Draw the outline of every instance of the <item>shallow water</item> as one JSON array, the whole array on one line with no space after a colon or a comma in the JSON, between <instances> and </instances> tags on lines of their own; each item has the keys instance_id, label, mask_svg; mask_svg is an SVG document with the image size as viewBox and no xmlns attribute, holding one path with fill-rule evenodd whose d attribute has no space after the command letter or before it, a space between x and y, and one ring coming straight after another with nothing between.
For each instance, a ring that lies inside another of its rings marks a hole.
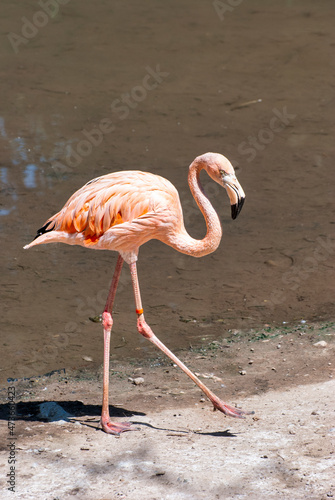
<instances>
[{"instance_id":1,"label":"shallow water","mask_svg":"<svg viewBox=\"0 0 335 500\"><path fill-rule=\"evenodd\" d=\"M174 350L208 339L223 337L227 330L333 317L332 283L333 277L333 152L331 132L334 95L330 67L333 63L333 4L330 0L317 4L310 1L264 2L210 2L196 1L95 3L70 0L61 5L51 1L44 9L35 1L1 1L1 16L4 21L0 49L2 76L1 81L0 154L2 257L1 378L37 375L54 369L84 366L102 361L102 326L88 320L102 312L117 255L61 245L47 245L25 251L21 248L33 239L37 229L66 202L69 196L91 178L113 171L131 169L149 170L171 179L181 194L187 228L194 237L204 237L204 222L192 200L187 184L187 167L196 156L207 151L219 151L231 159L248 198L241 214L232 222L226 194L204 176L202 181L223 223L224 235L220 248L212 255L195 261L153 241L140 250L139 274L147 320L159 337ZM137 334L129 273L124 269L116 301L112 359L153 355L154 349Z\"/></svg>"}]
</instances>

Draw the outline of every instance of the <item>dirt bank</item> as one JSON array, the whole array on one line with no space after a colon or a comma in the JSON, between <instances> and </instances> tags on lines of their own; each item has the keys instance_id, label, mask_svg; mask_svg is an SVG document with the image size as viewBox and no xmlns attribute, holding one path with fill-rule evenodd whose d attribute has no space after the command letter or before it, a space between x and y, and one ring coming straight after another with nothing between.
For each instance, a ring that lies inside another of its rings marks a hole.
<instances>
[{"instance_id":1,"label":"dirt bank","mask_svg":"<svg viewBox=\"0 0 335 500\"><path fill-rule=\"evenodd\" d=\"M334 324L300 326L294 329L246 332L232 332L229 339L207 344L198 349L179 353L180 357L199 374L200 378L216 393L230 403L255 412L244 420L232 419L212 410L211 406L189 379L175 367L159 358L142 363L135 362L114 365L111 376L111 414L114 419L132 421L134 430L117 437L104 434L99 428L99 416L101 409L101 372L60 373L25 381L9 382L9 387L15 387L15 409L17 417L11 438L15 436L16 468L16 498L34 500L79 498L85 500L99 499L188 500L228 499L232 498L309 499L327 500L335 495L334 468L334 334ZM1 423L3 436L9 437L7 391L1 391ZM1 454L2 471L1 488L6 491L5 474L9 467L7 460L10 451L4 439ZM59 417L54 409L49 415L56 418L55 423L41 419L41 404L51 403L63 412ZM132 382L137 378L144 379L138 386ZM14 498L8 491L1 498ZM64 411L70 418L64 422Z\"/></svg>"}]
</instances>

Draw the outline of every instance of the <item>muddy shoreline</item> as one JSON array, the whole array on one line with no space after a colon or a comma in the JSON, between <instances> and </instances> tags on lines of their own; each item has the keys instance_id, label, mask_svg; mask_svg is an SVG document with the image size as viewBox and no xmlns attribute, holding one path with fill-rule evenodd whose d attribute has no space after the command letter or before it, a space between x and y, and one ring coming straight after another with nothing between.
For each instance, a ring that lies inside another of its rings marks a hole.
<instances>
[{"instance_id":1,"label":"muddy shoreline","mask_svg":"<svg viewBox=\"0 0 335 500\"><path fill-rule=\"evenodd\" d=\"M228 403L256 413L241 420L230 418L213 411L210 403L190 380L170 362L160 357L113 364L111 368L110 410L113 421L131 421L133 430L118 437L104 434L99 425L101 409L102 370L71 370L21 381L8 381L8 386L0 391L0 422L3 436L12 430L15 438L19 475L16 479L16 498L46 499L57 489L58 498L65 500L79 494L84 500L90 500L98 494L104 498L148 499L161 498L176 499L257 498L261 493L269 498L328 498L335 494L333 480L334 448L332 443L335 406L333 401L335 332L333 323L299 325L281 330L268 328L251 332L233 331L228 339L204 343L201 347L178 352L181 359L194 370L203 382ZM4 446L0 453L4 467L9 452ZM6 499L5 483L3 476L0 481ZM14 396L10 403L9 394Z\"/></svg>"}]
</instances>

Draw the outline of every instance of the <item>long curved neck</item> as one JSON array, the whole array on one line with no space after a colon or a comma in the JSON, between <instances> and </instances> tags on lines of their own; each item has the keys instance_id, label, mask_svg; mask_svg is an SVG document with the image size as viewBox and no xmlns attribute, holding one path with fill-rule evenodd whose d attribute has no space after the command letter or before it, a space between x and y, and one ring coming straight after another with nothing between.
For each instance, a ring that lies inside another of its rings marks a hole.
<instances>
[{"instance_id":1,"label":"long curved neck","mask_svg":"<svg viewBox=\"0 0 335 500\"><path fill-rule=\"evenodd\" d=\"M187 232L183 223L180 232L174 235L173 242L171 240L170 244L177 250L183 253L196 257L201 257L215 251L220 243L222 235L222 231L219 217L204 192L200 180L200 172L204 167L203 163L195 160L189 167L188 183L193 196L205 219L207 230L206 236L201 240L193 239Z\"/></svg>"}]
</instances>

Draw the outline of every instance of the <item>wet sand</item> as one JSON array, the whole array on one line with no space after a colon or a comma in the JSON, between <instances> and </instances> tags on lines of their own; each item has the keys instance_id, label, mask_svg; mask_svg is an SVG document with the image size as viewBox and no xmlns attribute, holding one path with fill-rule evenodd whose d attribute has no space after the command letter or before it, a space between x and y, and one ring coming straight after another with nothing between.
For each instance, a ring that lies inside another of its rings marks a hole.
<instances>
[{"instance_id":1,"label":"wet sand","mask_svg":"<svg viewBox=\"0 0 335 500\"><path fill-rule=\"evenodd\" d=\"M2 187L1 227L4 238L2 249L2 378L32 376L55 369L86 366L83 356L89 356L97 366L102 361L102 328L88 320L102 312L117 255L54 244L23 252L22 248L49 216L59 210L72 193L90 179L112 171L135 168L163 175L175 184L180 193L184 209L186 226L193 237L204 237L205 224L192 199L187 183L187 167L196 155L209 151L219 151L231 159L248 198L238 219L232 222L227 195L204 176L202 181L223 223L223 240L216 253L198 260L178 253L153 240L140 250L139 273L147 319L161 339L176 350L204 338L213 339L235 329L334 318L333 294L333 148L332 139L333 91L330 72L333 48L331 34L332 3L288 2L281 6L259 2L242 3L225 14L207 2L137 3L89 5L71 1L25 42L4 33L1 49L3 76L1 83L2 102L1 165ZM155 351L137 335L128 270L124 270L116 302L113 353L116 359L143 356ZM4 3L0 9L8 31L21 36L30 32L21 19L37 20L35 2Z\"/></svg>"}]
</instances>

